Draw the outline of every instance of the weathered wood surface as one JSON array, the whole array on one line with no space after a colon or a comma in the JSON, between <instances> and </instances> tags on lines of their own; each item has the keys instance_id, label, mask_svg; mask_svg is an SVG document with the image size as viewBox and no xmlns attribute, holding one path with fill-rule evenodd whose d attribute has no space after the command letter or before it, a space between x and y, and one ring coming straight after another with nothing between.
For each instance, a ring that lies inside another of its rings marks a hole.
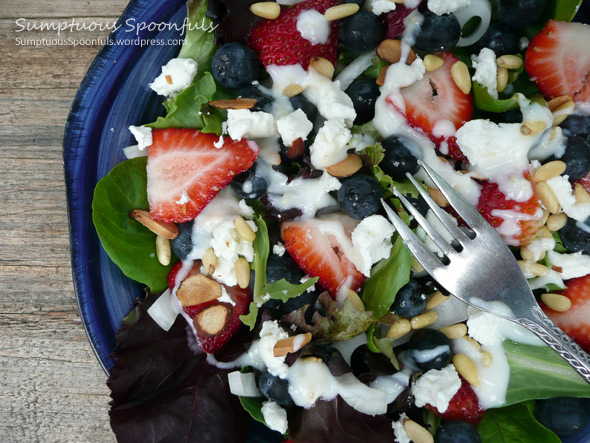
<instances>
[{"instance_id":1,"label":"weathered wood surface","mask_svg":"<svg viewBox=\"0 0 590 443\"><path fill-rule=\"evenodd\" d=\"M17 44L16 38L55 38L55 31L31 31L16 33L18 18L47 22L76 18L77 22L113 22L125 8L127 0L77 0L42 2L15 0L0 0L0 442L113 442L114 438L108 422L108 393L104 375L87 341L77 310L71 277L65 192L62 164L62 140L65 121L78 86L100 45L71 47L51 46L34 47ZM104 38L109 32L72 32L74 38Z\"/></svg>"}]
</instances>

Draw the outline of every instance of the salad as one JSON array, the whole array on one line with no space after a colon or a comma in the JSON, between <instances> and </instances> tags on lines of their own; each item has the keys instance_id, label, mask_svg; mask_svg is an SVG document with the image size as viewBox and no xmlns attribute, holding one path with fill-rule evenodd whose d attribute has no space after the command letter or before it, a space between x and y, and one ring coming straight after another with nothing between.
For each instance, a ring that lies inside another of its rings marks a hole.
<instances>
[{"instance_id":1,"label":"salad","mask_svg":"<svg viewBox=\"0 0 590 443\"><path fill-rule=\"evenodd\" d=\"M148 86L161 97L166 112L154 122L138 122L129 128L138 144L123 148L127 158L96 184L92 217L103 248L126 275L146 286L146 296L139 299L119 330L108 384L112 392L111 424L119 441L264 441L321 442L391 441L406 442L534 442L579 441L590 420L590 386L538 338L504 319L470 308L438 287L409 253L380 208L383 198L435 253L441 253L394 197L395 187L434 225L437 221L406 176L411 173L462 228L462 222L417 165L420 158L467 198L510 245L545 313L584 349L590 352L590 51L590 26L572 22L580 1L405 0L244 2L233 0L197 0L188 2L188 31L179 55L166 63Z\"/></svg>"}]
</instances>

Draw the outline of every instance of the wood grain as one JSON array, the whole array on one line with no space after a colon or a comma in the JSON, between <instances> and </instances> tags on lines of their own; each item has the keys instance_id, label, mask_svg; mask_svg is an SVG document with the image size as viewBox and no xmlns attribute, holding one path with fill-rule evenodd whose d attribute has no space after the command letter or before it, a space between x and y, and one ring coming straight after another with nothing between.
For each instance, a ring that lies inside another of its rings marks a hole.
<instances>
[{"instance_id":1,"label":"wood grain","mask_svg":"<svg viewBox=\"0 0 590 443\"><path fill-rule=\"evenodd\" d=\"M88 343L78 313L72 284L62 154L62 141L64 126L74 95L90 63L100 48L99 43L75 47L18 45L16 38L25 34L17 32L15 20L21 17L49 22L72 18L79 22L109 23L117 19L127 5L125 0L64 1L41 2L4 0L0 9L0 343L0 442L113 442L114 438L108 422L109 393L105 383L106 379ZM56 38L55 31L26 31L26 38ZM75 38L96 39L105 38L108 32L75 32Z\"/></svg>"}]
</instances>

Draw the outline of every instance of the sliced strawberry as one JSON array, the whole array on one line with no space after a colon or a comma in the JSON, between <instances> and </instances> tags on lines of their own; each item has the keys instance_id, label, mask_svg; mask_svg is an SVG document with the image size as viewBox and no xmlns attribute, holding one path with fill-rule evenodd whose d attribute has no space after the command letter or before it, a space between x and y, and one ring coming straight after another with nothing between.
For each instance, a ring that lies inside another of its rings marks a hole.
<instances>
[{"instance_id":1,"label":"sliced strawberry","mask_svg":"<svg viewBox=\"0 0 590 443\"><path fill-rule=\"evenodd\" d=\"M190 129L153 129L153 144L149 146L147 168L147 193L150 206L150 215L153 219L169 222L185 222L194 219L217 194L224 187L238 174L251 167L259 152L258 146L253 142L245 140L236 141L224 136L224 145L218 149L213 144L220 138L214 134L206 134ZM183 198L188 197L188 201L183 203Z\"/></svg>"},{"instance_id":2,"label":"sliced strawberry","mask_svg":"<svg viewBox=\"0 0 590 443\"><path fill-rule=\"evenodd\" d=\"M576 102L590 102L590 26L579 23L571 23L549 20L542 31L532 39L525 54L525 67L531 78L545 97L550 98L563 95L571 95Z\"/></svg>"},{"instance_id":3,"label":"sliced strawberry","mask_svg":"<svg viewBox=\"0 0 590 443\"><path fill-rule=\"evenodd\" d=\"M337 0L307 0L283 9L278 19L261 21L251 32L248 45L258 52L260 60L265 67L272 64L281 65L301 64L307 70L311 57L316 56L326 58L335 65L337 61L338 31L339 27L338 20L330 23L331 30L327 43L314 45L309 41L303 38L297 28L298 17L301 12L314 9L323 15L328 8L341 3Z\"/></svg>"},{"instance_id":4,"label":"sliced strawberry","mask_svg":"<svg viewBox=\"0 0 590 443\"><path fill-rule=\"evenodd\" d=\"M468 382L461 376L461 386L457 392L452 398L447 409L444 413L439 412L434 406L427 404L426 407L433 412L445 419L450 420L461 420L466 421L476 426L481 420L485 412L480 405L477 396Z\"/></svg>"},{"instance_id":5,"label":"sliced strawberry","mask_svg":"<svg viewBox=\"0 0 590 443\"><path fill-rule=\"evenodd\" d=\"M364 275L358 271L350 260L345 256L343 247L336 235L346 235L349 241L352 232L358 222L346 216L340 216L337 218L305 220L284 222L281 226L281 237L288 252L301 268L310 276L319 278L318 283L334 297L337 295L339 289L345 285L354 290L359 289L365 279Z\"/></svg>"},{"instance_id":6,"label":"sliced strawberry","mask_svg":"<svg viewBox=\"0 0 590 443\"><path fill-rule=\"evenodd\" d=\"M542 220L542 212L540 202L535 194L527 202L519 202L507 198L499 189L497 183L488 182L482 182L482 188L477 207L477 209L492 226L497 229L502 237L509 245L516 246L522 246L528 244L535 239L537 234L543 225ZM508 210L507 217L501 217L496 211L503 211ZM509 225L503 226L505 222ZM511 226L514 224L518 226Z\"/></svg>"},{"instance_id":7,"label":"sliced strawberry","mask_svg":"<svg viewBox=\"0 0 590 443\"><path fill-rule=\"evenodd\" d=\"M551 320L587 352L590 353L590 274L582 277L566 281L566 289L561 293L570 299L572 304L571 308L565 312L557 312L552 310L545 305L541 303L541 307Z\"/></svg>"}]
</instances>

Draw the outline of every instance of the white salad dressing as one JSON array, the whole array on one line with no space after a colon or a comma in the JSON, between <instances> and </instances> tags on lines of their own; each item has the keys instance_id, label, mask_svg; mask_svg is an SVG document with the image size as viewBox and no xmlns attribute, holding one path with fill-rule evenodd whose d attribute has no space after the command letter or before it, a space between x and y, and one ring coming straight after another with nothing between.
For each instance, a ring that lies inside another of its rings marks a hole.
<instances>
[{"instance_id":1,"label":"white salad dressing","mask_svg":"<svg viewBox=\"0 0 590 443\"><path fill-rule=\"evenodd\" d=\"M312 45L323 44L327 43L330 35L331 29L330 23L326 20L325 16L315 9L311 9L303 11L298 15L296 27L298 31L304 39L308 40Z\"/></svg>"}]
</instances>

